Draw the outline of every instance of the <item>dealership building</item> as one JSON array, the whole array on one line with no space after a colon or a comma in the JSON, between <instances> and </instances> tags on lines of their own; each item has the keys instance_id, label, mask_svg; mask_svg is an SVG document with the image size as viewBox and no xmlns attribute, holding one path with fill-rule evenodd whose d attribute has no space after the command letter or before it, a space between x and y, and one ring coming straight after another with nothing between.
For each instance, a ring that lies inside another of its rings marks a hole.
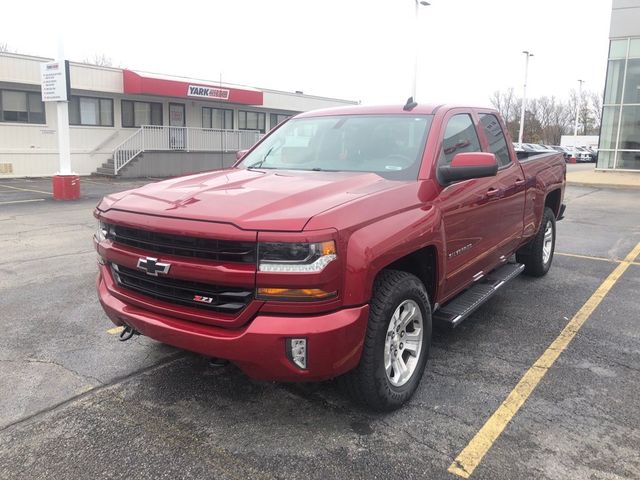
<instances>
[{"instance_id":1,"label":"dealership building","mask_svg":"<svg viewBox=\"0 0 640 480\"><path fill-rule=\"evenodd\" d=\"M285 119L302 111L353 104L358 102L232 84L70 62L69 69L71 96L68 104L72 171L80 175L98 173L125 176L166 176L213 169L230 165L234 160L236 151L250 147L264 134ZM56 102L42 102L40 65L52 59L0 52L0 177L52 176L58 171Z\"/></svg>"},{"instance_id":2,"label":"dealership building","mask_svg":"<svg viewBox=\"0 0 640 480\"><path fill-rule=\"evenodd\" d=\"M608 60L597 168L608 169L638 171L640 167L640 0L613 0L610 30L610 43Z\"/></svg>"}]
</instances>

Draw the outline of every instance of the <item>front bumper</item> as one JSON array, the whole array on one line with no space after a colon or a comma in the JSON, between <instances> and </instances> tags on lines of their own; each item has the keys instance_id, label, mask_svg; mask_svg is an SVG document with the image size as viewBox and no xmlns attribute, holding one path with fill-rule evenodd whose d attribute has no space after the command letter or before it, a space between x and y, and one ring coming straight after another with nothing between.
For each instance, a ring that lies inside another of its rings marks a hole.
<instances>
[{"instance_id":1,"label":"front bumper","mask_svg":"<svg viewBox=\"0 0 640 480\"><path fill-rule=\"evenodd\" d=\"M143 334L160 342L207 356L230 360L252 378L262 380L293 381L317 381L336 377L354 368L360 360L366 329L369 309L368 305L340 310L326 314L298 316L258 315L246 325L238 329L223 328L170 317L124 303L110 292L101 274L96 282L100 301L105 311L115 325L127 324ZM307 338L307 367L304 371L295 366L287 357L285 343L286 338Z\"/></svg>"}]
</instances>

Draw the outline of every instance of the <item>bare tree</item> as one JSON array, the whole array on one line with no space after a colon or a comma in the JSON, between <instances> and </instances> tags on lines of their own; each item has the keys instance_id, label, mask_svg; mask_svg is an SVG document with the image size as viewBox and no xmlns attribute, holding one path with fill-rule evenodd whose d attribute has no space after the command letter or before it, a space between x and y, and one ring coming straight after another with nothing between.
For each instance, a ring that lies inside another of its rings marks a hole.
<instances>
[{"instance_id":1,"label":"bare tree","mask_svg":"<svg viewBox=\"0 0 640 480\"><path fill-rule=\"evenodd\" d=\"M103 53L97 53L91 58L85 58L82 63L100 66L109 67L114 66L111 58L107 56Z\"/></svg>"},{"instance_id":2,"label":"bare tree","mask_svg":"<svg viewBox=\"0 0 640 480\"><path fill-rule=\"evenodd\" d=\"M514 93L514 89L510 88L504 92L499 91L495 91L490 98L490 101L496 110L498 110L506 122L511 121L517 113L515 110L515 103L516 99Z\"/></svg>"},{"instance_id":3,"label":"bare tree","mask_svg":"<svg viewBox=\"0 0 640 480\"><path fill-rule=\"evenodd\" d=\"M589 99L591 106L591 108L595 122L594 128L599 130L602 118L602 103L603 99L601 93L593 91L590 91L588 97L589 95Z\"/></svg>"}]
</instances>

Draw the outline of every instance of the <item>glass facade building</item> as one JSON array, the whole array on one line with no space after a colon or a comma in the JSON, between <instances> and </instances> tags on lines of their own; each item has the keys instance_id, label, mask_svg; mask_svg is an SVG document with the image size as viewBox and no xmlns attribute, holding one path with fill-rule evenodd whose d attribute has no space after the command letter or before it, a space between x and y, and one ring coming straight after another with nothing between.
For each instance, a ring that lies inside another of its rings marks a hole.
<instances>
[{"instance_id":1,"label":"glass facade building","mask_svg":"<svg viewBox=\"0 0 640 480\"><path fill-rule=\"evenodd\" d=\"M640 170L640 37L636 38L616 39L610 42L609 56L604 98L598 158L598 168L630 170Z\"/></svg>"},{"instance_id":2,"label":"glass facade building","mask_svg":"<svg viewBox=\"0 0 640 480\"><path fill-rule=\"evenodd\" d=\"M597 167L601 169L610 169L640 171L640 0L613 0L610 33L610 41L601 126Z\"/></svg>"}]
</instances>

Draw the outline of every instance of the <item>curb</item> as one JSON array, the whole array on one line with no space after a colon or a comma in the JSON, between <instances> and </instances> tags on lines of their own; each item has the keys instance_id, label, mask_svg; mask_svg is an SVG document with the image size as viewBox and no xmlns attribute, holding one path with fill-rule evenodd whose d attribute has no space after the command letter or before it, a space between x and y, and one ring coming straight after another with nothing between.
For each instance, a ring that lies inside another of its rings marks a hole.
<instances>
[{"instance_id":1,"label":"curb","mask_svg":"<svg viewBox=\"0 0 640 480\"><path fill-rule=\"evenodd\" d=\"M640 189L640 184L636 185L615 184L601 183L594 183L575 181L571 181L567 180L566 183L567 186L575 186L597 188L603 188L626 189Z\"/></svg>"}]
</instances>

